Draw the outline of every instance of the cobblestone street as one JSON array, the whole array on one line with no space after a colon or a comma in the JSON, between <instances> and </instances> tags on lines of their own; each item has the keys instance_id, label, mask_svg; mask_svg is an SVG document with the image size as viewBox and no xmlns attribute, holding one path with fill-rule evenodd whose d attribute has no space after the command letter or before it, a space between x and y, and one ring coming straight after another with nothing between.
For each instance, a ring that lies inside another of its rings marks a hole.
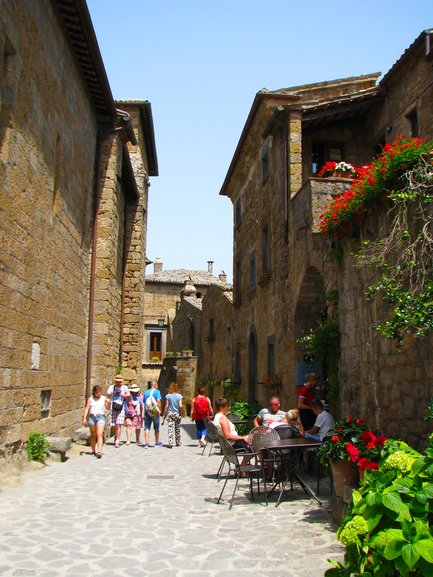
<instances>
[{"instance_id":1,"label":"cobblestone street","mask_svg":"<svg viewBox=\"0 0 433 577\"><path fill-rule=\"evenodd\" d=\"M260 501L251 503L247 498L247 485L243 483L231 512L226 500L217 506L216 499L221 487L213 477L220 462L220 455L202 456L191 436L194 426L182 426L182 447L172 449L151 447L147 450L134 444L116 449L109 443L101 460L96 460L84 446L82 455L71 458L65 464L55 463L27 477L23 484L0 492L0 576L5 577L135 577L147 575L213 577L245 577L260 575L264 577L321 577L327 565L327 558L339 558L341 549L336 541L326 506L320 507L297 487L293 494L288 493L277 509L272 501L267 508ZM323 484L325 493L329 492L327 479ZM166 438L166 427L163 427L162 440ZM230 482L225 497L230 496Z\"/></svg>"}]
</instances>

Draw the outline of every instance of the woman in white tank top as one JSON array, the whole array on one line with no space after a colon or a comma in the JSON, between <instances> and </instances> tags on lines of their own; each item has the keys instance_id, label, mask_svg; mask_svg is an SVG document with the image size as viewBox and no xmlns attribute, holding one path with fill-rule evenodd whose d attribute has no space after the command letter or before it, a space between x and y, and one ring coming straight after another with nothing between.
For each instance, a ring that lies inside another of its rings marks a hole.
<instances>
[{"instance_id":1,"label":"woman in white tank top","mask_svg":"<svg viewBox=\"0 0 433 577\"><path fill-rule=\"evenodd\" d=\"M92 390L92 395L88 398L83 416L83 424L90 427L90 443L93 453L97 458L101 458L102 454L103 440L103 434L105 426L105 417L108 401L106 397L102 393L102 387L98 385L95 385Z\"/></svg>"}]
</instances>

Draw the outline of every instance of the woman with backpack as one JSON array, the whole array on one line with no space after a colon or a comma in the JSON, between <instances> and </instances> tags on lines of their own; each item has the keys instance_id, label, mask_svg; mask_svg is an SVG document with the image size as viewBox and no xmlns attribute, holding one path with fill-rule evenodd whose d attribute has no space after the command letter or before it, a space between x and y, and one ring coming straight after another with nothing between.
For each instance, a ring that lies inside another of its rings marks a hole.
<instances>
[{"instance_id":1,"label":"woman with backpack","mask_svg":"<svg viewBox=\"0 0 433 577\"><path fill-rule=\"evenodd\" d=\"M169 392L166 396L166 401L164 413L164 419L167 418L168 432L168 447L172 448L175 440L176 447L181 445L181 435L180 430L182 402L182 395L178 393L178 385L176 382L172 382L169 387Z\"/></svg>"},{"instance_id":2,"label":"woman with backpack","mask_svg":"<svg viewBox=\"0 0 433 577\"><path fill-rule=\"evenodd\" d=\"M193 399L191 415L191 420L195 421L198 443L201 447L205 446L207 431L205 423L205 419L209 419L213 416L213 412L211 402L207 395L204 387L200 387L198 391L198 395Z\"/></svg>"},{"instance_id":3,"label":"woman with backpack","mask_svg":"<svg viewBox=\"0 0 433 577\"><path fill-rule=\"evenodd\" d=\"M126 436L127 438L126 445L130 445L132 430L134 427L136 435L136 444L140 444L140 436L142 424L143 408L143 397L140 393L140 387L136 384L132 384L129 389L129 396L125 398L125 416Z\"/></svg>"},{"instance_id":4,"label":"woman with backpack","mask_svg":"<svg viewBox=\"0 0 433 577\"><path fill-rule=\"evenodd\" d=\"M107 391L107 395L110 400L111 416L111 427L115 429L115 441L114 445L117 449L120 445L120 441L122 426L125 420L125 398L130 394L127 386L123 384L123 379L120 375L116 375L114 384L110 385Z\"/></svg>"}]
</instances>

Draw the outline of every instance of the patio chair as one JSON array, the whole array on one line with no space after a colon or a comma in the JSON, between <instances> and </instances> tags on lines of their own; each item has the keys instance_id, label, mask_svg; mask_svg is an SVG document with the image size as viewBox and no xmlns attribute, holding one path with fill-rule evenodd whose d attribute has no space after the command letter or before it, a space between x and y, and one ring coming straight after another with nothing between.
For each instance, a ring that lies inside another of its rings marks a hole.
<instances>
[{"instance_id":1,"label":"patio chair","mask_svg":"<svg viewBox=\"0 0 433 577\"><path fill-rule=\"evenodd\" d=\"M220 502L228 481L232 472L235 474L235 484L230 502L229 510L232 508L235 495L241 475L245 474L249 479L251 499L254 500L253 489L253 478L256 477L257 481L258 492L260 493L260 478L263 480L266 505L268 504L266 485L266 476L264 466L258 462L256 453L248 453L240 454L235 451L232 446L224 437L220 436L220 444L225 460L228 464L229 468L220 494L217 503L221 503ZM246 457L250 460L255 459L254 464L241 464Z\"/></svg>"},{"instance_id":2,"label":"patio chair","mask_svg":"<svg viewBox=\"0 0 433 577\"><path fill-rule=\"evenodd\" d=\"M276 441L280 439L278 433L272 428L265 426L260 426L253 429L249 434L249 443L252 447L254 451L260 455L259 458L265 470L268 474L270 480L275 481L275 476L281 460L273 455L271 456L270 452L264 448L264 441L268 442L271 441Z\"/></svg>"},{"instance_id":3,"label":"patio chair","mask_svg":"<svg viewBox=\"0 0 433 577\"><path fill-rule=\"evenodd\" d=\"M239 414L235 413L227 413L226 415L227 419L233 423L235 423L242 420L242 418Z\"/></svg>"},{"instance_id":4,"label":"patio chair","mask_svg":"<svg viewBox=\"0 0 433 577\"><path fill-rule=\"evenodd\" d=\"M274 431L276 431L279 436L280 439L286 439L295 438L298 436L294 431L292 427L288 424L281 424L275 427L274 426Z\"/></svg>"},{"instance_id":5,"label":"patio chair","mask_svg":"<svg viewBox=\"0 0 433 577\"><path fill-rule=\"evenodd\" d=\"M207 444L204 446L201 454L204 454L207 446L209 445L209 458L213 450L214 442L218 442L218 438L219 434L218 430L214 424L210 419L205 419L204 418L207 432L206 439L207 437Z\"/></svg>"},{"instance_id":6,"label":"patio chair","mask_svg":"<svg viewBox=\"0 0 433 577\"><path fill-rule=\"evenodd\" d=\"M279 440L280 438L277 432L273 429L269 427L264 426L260 426L254 428L249 434L249 443L253 448L256 452L263 448L263 441L265 438L267 442L268 441Z\"/></svg>"}]
</instances>

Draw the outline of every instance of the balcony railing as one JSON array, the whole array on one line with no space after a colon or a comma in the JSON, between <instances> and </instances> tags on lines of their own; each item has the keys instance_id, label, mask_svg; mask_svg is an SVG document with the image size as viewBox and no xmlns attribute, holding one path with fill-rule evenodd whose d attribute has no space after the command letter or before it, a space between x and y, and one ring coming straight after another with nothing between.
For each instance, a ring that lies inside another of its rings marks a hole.
<instances>
[{"instance_id":1,"label":"balcony railing","mask_svg":"<svg viewBox=\"0 0 433 577\"><path fill-rule=\"evenodd\" d=\"M353 184L351 179L331 177L323 178L310 177L294 196L291 200L291 210L293 218L292 222L296 232L302 230L307 230L313 233L320 233L319 218L325 204L333 197L346 191Z\"/></svg>"}]
</instances>

